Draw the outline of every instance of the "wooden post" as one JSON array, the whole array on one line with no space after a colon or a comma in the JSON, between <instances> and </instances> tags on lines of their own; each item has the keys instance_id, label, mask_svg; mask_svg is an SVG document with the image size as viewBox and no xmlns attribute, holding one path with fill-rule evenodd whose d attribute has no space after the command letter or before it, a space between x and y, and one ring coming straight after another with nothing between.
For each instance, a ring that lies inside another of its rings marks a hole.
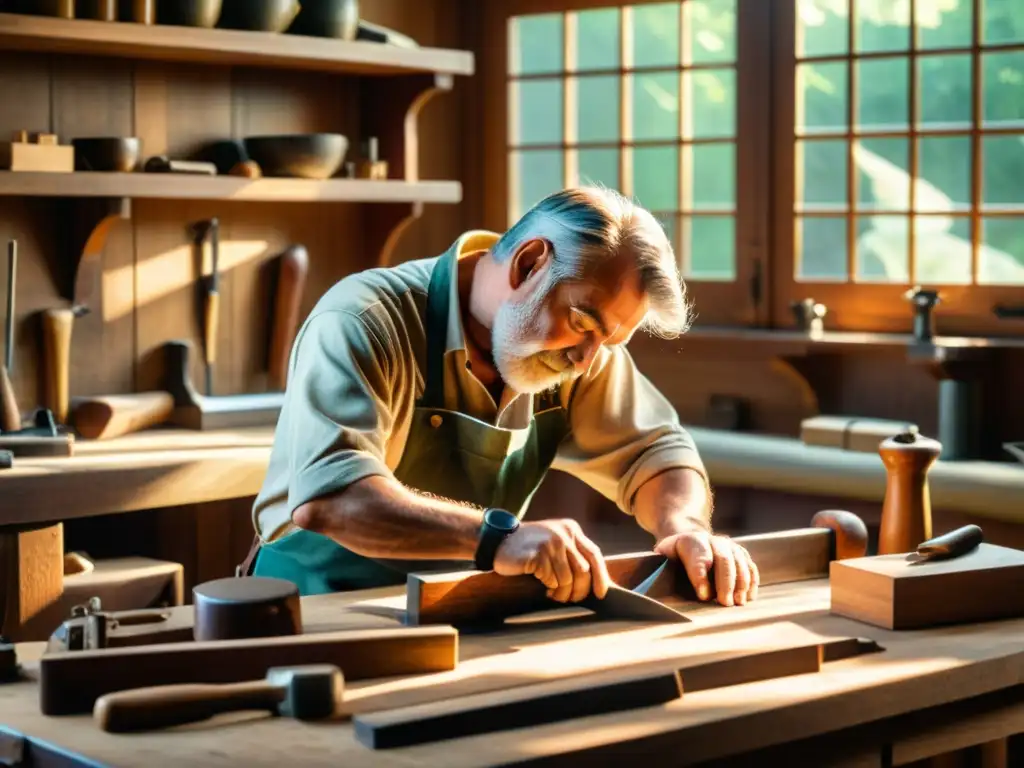
<instances>
[{"instance_id":1,"label":"wooden post","mask_svg":"<svg viewBox=\"0 0 1024 768\"><path fill-rule=\"evenodd\" d=\"M64 567L63 524L57 524L30 530L0 532L0 572L3 576L2 602L0 602L0 634L12 640L18 641L20 629L34 617L59 600L63 593Z\"/></svg>"}]
</instances>

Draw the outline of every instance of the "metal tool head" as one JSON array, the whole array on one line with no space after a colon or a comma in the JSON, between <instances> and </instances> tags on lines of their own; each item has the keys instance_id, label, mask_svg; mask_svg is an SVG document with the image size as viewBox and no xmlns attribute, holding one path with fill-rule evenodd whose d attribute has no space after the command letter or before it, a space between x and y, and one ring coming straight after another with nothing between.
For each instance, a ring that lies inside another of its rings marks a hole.
<instances>
[{"instance_id":1,"label":"metal tool head","mask_svg":"<svg viewBox=\"0 0 1024 768\"><path fill-rule=\"evenodd\" d=\"M280 715L301 720L312 720L332 717L339 712L344 693L344 678L340 669L336 666L328 664L319 664L291 667L279 667L269 669L266 676L269 683L284 688L284 696L278 709Z\"/></svg>"}]
</instances>

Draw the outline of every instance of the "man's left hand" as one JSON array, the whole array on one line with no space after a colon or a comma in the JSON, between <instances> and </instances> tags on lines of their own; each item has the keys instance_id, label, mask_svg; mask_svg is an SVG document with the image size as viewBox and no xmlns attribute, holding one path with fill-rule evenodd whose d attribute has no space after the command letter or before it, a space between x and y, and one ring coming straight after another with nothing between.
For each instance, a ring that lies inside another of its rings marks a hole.
<instances>
[{"instance_id":1,"label":"man's left hand","mask_svg":"<svg viewBox=\"0 0 1024 768\"><path fill-rule=\"evenodd\" d=\"M669 535L658 542L655 551L682 563L699 599L708 601L712 596L712 586L709 576L713 573L717 601L724 606L742 605L756 598L759 581L759 571L746 549L729 538L697 529Z\"/></svg>"}]
</instances>

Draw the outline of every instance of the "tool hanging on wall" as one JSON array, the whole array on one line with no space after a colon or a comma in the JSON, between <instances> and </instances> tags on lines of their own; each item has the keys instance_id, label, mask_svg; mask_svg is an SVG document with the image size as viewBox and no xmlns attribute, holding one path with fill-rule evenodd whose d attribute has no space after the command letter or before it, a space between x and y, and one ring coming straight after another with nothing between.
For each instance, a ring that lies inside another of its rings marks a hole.
<instances>
[{"instance_id":1,"label":"tool hanging on wall","mask_svg":"<svg viewBox=\"0 0 1024 768\"><path fill-rule=\"evenodd\" d=\"M302 298L308 273L309 261L308 252L303 245L292 245L281 254L272 321L271 337L268 358L269 387L280 390L286 389L289 358L298 328Z\"/></svg>"},{"instance_id":2,"label":"tool hanging on wall","mask_svg":"<svg viewBox=\"0 0 1024 768\"><path fill-rule=\"evenodd\" d=\"M194 226L195 243L200 253L200 271L204 276L202 280L203 300L203 313L202 318L205 371L205 391L207 396L213 395L213 374L216 361L219 312L219 220L215 217ZM205 247L208 243L210 247L210 255L209 272L206 271Z\"/></svg>"},{"instance_id":3,"label":"tool hanging on wall","mask_svg":"<svg viewBox=\"0 0 1024 768\"><path fill-rule=\"evenodd\" d=\"M10 376L13 370L14 334L15 290L17 267L17 241L12 239L8 244L8 257L4 361L0 368L0 432L12 432L21 429L21 416Z\"/></svg>"}]
</instances>

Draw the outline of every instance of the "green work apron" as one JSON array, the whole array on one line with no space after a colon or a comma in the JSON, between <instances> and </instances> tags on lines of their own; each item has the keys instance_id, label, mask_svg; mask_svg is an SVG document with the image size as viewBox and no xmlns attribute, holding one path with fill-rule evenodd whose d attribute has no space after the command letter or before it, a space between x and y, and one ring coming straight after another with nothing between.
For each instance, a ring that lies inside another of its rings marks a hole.
<instances>
[{"instance_id":1,"label":"green work apron","mask_svg":"<svg viewBox=\"0 0 1024 768\"><path fill-rule=\"evenodd\" d=\"M554 392L534 396L534 415L527 428L510 430L444 408L444 361L454 257L450 252L440 257L433 268L428 291L426 325L427 345L425 387L413 415L405 451L394 474L398 480L410 488L483 507L500 507L522 517L554 458L559 445L569 431L568 420ZM296 528L275 541L260 546L252 575L282 578L296 583L302 596L402 584L407 573L453 566L420 560L375 560L356 554L323 535ZM455 567L472 568L472 563L459 563Z\"/></svg>"}]
</instances>

